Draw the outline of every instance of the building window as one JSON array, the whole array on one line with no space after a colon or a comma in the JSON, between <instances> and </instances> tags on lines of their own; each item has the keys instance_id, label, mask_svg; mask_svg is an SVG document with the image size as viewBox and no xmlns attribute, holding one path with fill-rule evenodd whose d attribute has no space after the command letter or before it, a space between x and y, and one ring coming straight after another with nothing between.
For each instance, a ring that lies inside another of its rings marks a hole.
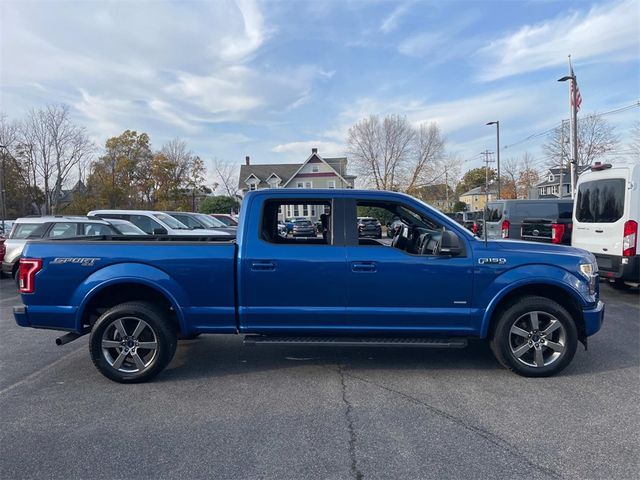
<instances>
[{"instance_id":1,"label":"building window","mask_svg":"<svg viewBox=\"0 0 640 480\"><path fill-rule=\"evenodd\" d=\"M302 182L297 182L297 188L304 188L304 183Z\"/></svg>"},{"instance_id":2,"label":"building window","mask_svg":"<svg viewBox=\"0 0 640 480\"><path fill-rule=\"evenodd\" d=\"M335 181L336 180L332 180L327 182L327 187L330 189L334 189L336 188Z\"/></svg>"},{"instance_id":3,"label":"building window","mask_svg":"<svg viewBox=\"0 0 640 480\"><path fill-rule=\"evenodd\" d=\"M252 191L257 190L257 184L255 182L251 182L249 185L249 190Z\"/></svg>"},{"instance_id":4,"label":"building window","mask_svg":"<svg viewBox=\"0 0 640 480\"><path fill-rule=\"evenodd\" d=\"M303 188L313 188L312 182L305 182L305 187Z\"/></svg>"},{"instance_id":5,"label":"building window","mask_svg":"<svg viewBox=\"0 0 640 480\"><path fill-rule=\"evenodd\" d=\"M319 166L315 165L313 166L312 167L312 172L316 173L319 172Z\"/></svg>"},{"instance_id":6,"label":"building window","mask_svg":"<svg viewBox=\"0 0 640 480\"><path fill-rule=\"evenodd\" d=\"M552 174L550 174L548 180L551 182L555 181L554 180L554 175Z\"/></svg>"}]
</instances>

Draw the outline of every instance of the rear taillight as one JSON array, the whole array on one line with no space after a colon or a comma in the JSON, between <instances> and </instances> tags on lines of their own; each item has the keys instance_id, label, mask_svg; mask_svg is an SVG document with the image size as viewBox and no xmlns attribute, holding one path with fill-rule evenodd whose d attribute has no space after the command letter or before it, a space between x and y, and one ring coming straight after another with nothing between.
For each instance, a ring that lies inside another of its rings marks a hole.
<instances>
[{"instance_id":1,"label":"rear taillight","mask_svg":"<svg viewBox=\"0 0 640 480\"><path fill-rule=\"evenodd\" d=\"M509 238L509 234L510 222L507 220L503 220L502 224L501 225L501 238Z\"/></svg>"},{"instance_id":2,"label":"rear taillight","mask_svg":"<svg viewBox=\"0 0 640 480\"><path fill-rule=\"evenodd\" d=\"M635 256L636 254L637 238L638 222L631 220L625 222L624 226L623 247L623 251L622 255L626 257Z\"/></svg>"},{"instance_id":3,"label":"rear taillight","mask_svg":"<svg viewBox=\"0 0 640 480\"><path fill-rule=\"evenodd\" d=\"M478 231L478 225L475 221L472 228L473 235L477 235Z\"/></svg>"},{"instance_id":4,"label":"rear taillight","mask_svg":"<svg viewBox=\"0 0 640 480\"><path fill-rule=\"evenodd\" d=\"M21 258L19 265L19 289L20 293L33 293L35 288L35 274L42 269L42 260L40 259Z\"/></svg>"},{"instance_id":5,"label":"rear taillight","mask_svg":"<svg viewBox=\"0 0 640 480\"><path fill-rule=\"evenodd\" d=\"M4 256L6 252L6 247L4 244L4 240L0 240L0 262L4 260Z\"/></svg>"},{"instance_id":6,"label":"rear taillight","mask_svg":"<svg viewBox=\"0 0 640 480\"><path fill-rule=\"evenodd\" d=\"M562 243L562 239L564 235L565 229L565 225L563 224L558 224L554 223L551 227L551 242L555 244L559 244Z\"/></svg>"}]
</instances>

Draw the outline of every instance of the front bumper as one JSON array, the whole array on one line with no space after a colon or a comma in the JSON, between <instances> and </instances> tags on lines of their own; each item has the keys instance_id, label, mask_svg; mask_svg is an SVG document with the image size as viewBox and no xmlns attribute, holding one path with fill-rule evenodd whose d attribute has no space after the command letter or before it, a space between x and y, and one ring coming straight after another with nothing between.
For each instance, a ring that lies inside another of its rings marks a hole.
<instances>
[{"instance_id":1,"label":"front bumper","mask_svg":"<svg viewBox=\"0 0 640 480\"><path fill-rule=\"evenodd\" d=\"M634 282L640 282L640 256L626 257L610 255L595 254L598 265L599 275L604 278L614 280L620 280Z\"/></svg>"},{"instance_id":2,"label":"front bumper","mask_svg":"<svg viewBox=\"0 0 640 480\"><path fill-rule=\"evenodd\" d=\"M598 303L595 307L587 309L583 309L583 316L585 327L585 332L586 336L592 335L599 331L602 325L604 319L605 305L602 301L598 301Z\"/></svg>"}]
</instances>

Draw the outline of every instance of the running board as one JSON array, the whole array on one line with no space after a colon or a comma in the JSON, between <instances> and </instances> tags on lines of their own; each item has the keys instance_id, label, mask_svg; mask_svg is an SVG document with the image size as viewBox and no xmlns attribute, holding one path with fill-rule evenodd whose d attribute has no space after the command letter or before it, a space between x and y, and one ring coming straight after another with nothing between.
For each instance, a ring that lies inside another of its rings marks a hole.
<instances>
[{"instance_id":1,"label":"running board","mask_svg":"<svg viewBox=\"0 0 640 480\"><path fill-rule=\"evenodd\" d=\"M278 336L256 335L246 335L243 341L244 345L250 346L261 345L302 345L325 346L350 346L373 347L409 347L432 348L463 348L467 346L467 338L441 338L437 337L433 338L417 337L357 337L335 336Z\"/></svg>"}]
</instances>

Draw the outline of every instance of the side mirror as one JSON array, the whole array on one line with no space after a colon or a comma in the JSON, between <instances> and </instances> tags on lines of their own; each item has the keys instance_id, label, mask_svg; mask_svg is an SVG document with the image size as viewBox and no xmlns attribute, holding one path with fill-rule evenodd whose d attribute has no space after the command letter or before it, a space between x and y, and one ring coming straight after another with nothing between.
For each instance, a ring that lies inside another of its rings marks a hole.
<instances>
[{"instance_id":1,"label":"side mirror","mask_svg":"<svg viewBox=\"0 0 640 480\"><path fill-rule=\"evenodd\" d=\"M168 233L166 229L164 228L154 228L152 233L154 234L152 235L167 235Z\"/></svg>"},{"instance_id":2,"label":"side mirror","mask_svg":"<svg viewBox=\"0 0 640 480\"><path fill-rule=\"evenodd\" d=\"M463 250L461 242L459 238L455 232L447 230L443 230L437 253L437 255L448 256L455 256L461 254Z\"/></svg>"}]
</instances>

